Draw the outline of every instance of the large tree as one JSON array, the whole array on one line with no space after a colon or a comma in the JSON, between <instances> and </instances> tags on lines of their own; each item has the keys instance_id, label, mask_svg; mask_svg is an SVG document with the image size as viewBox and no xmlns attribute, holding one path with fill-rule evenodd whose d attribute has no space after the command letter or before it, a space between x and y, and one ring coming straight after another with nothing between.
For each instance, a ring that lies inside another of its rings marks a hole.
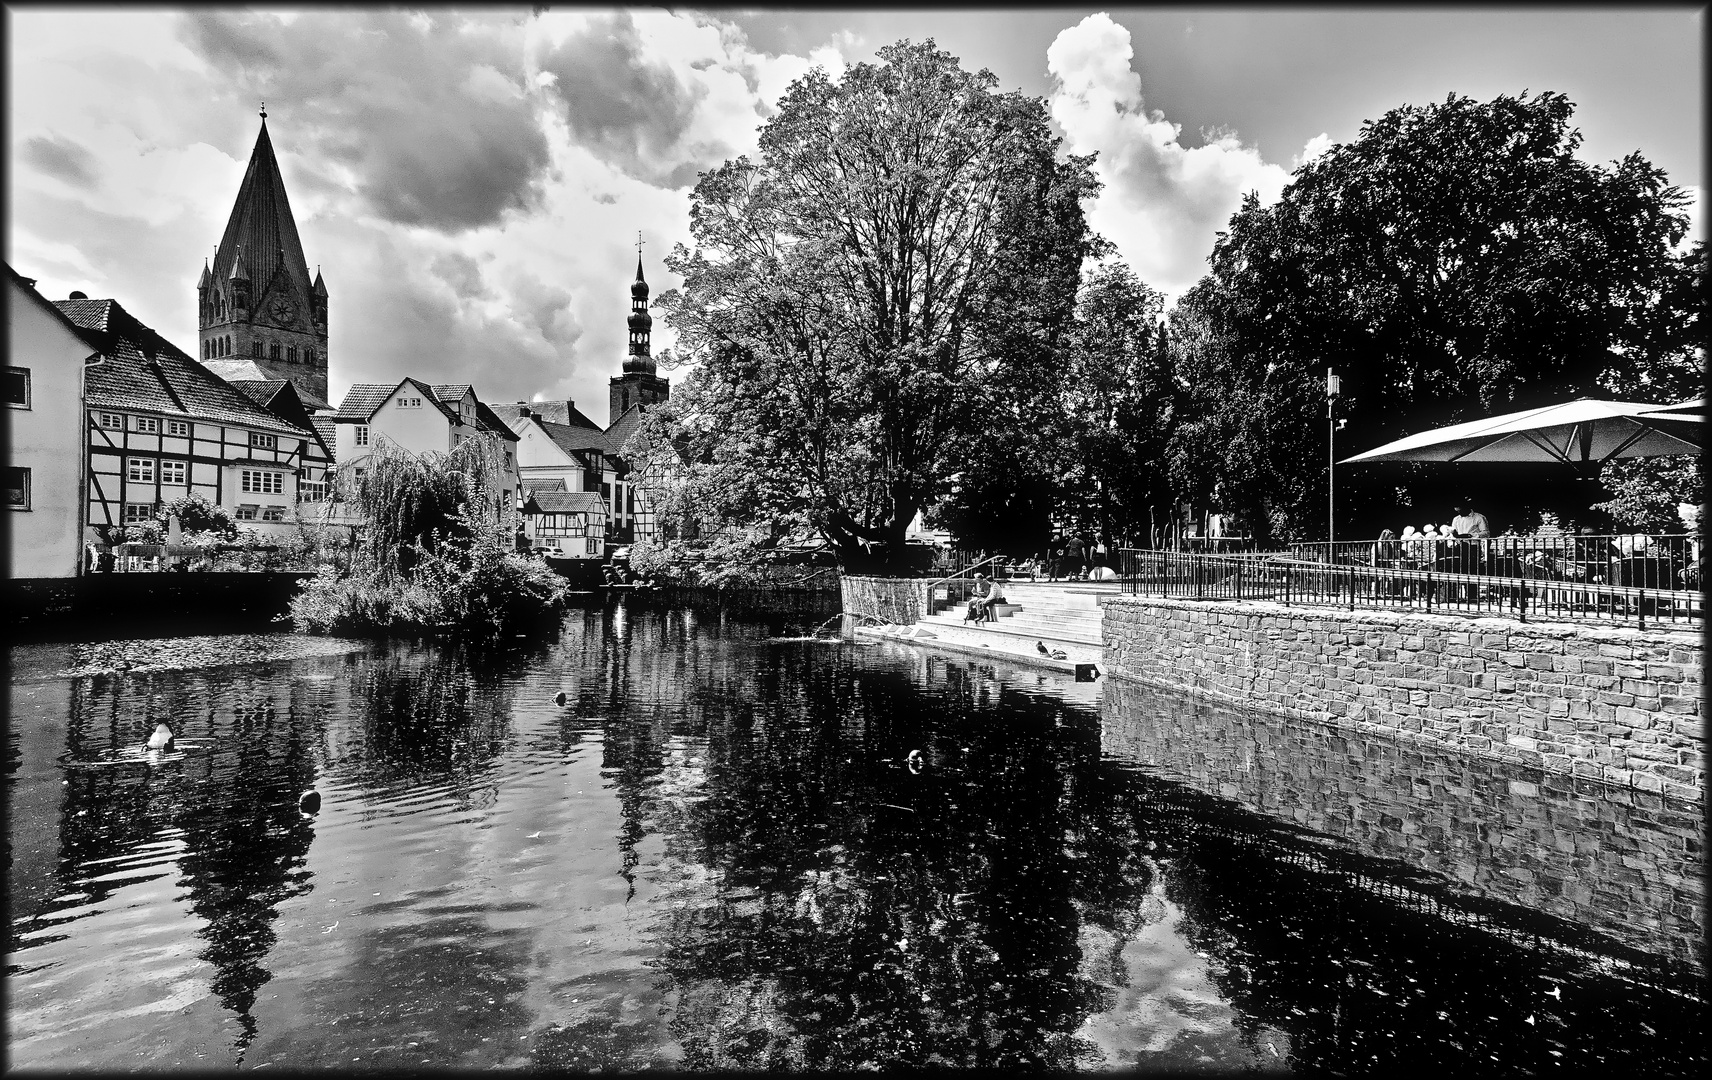
<instances>
[{"instance_id":1,"label":"large tree","mask_svg":"<svg viewBox=\"0 0 1712 1080\"><path fill-rule=\"evenodd\" d=\"M1688 229L1682 193L1637 153L1604 167L1579 159L1580 134L1569 125L1574 106L1560 93L1477 101L1453 95L1438 105L1398 108L1363 126L1359 136L1301 167L1277 203L1264 207L1250 196L1215 245L1209 274L1173 312L1191 417L1175 433L1172 455L1176 475L1242 499L1250 516L1290 536L1324 535L1326 487L1325 370L1334 366L1343 380L1339 457L1430 427L1580 396L1621 392L1668 401L1641 376L1684 348L1683 276L1697 271L1674 252ZM1411 502L1436 521L1455 490L1487 479L1453 467L1418 466L1338 470L1340 520L1364 525Z\"/></svg>"},{"instance_id":2,"label":"large tree","mask_svg":"<svg viewBox=\"0 0 1712 1080\"><path fill-rule=\"evenodd\" d=\"M1098 189L1087 158L1061 157L1041 100L997 92L990 72L968 73L930 41L882 48L878 64L856 64L835 82L818 68L793 83L759 136L759 161L741 157L703 175L692 195L693 254L680 246L667 263L685 284L659 301L680 342L675 360L696 362L679 394L693 455L710 462L705 498L761 522L804 522L834 543L846 568L897 565L910 520L948 491L958 463L954 449L968 433L1037 422L1006 390L1050 371L1057 341L1070 321L1081 262L1097 248L1080 205Z\"/></svg>"}]
</instances>

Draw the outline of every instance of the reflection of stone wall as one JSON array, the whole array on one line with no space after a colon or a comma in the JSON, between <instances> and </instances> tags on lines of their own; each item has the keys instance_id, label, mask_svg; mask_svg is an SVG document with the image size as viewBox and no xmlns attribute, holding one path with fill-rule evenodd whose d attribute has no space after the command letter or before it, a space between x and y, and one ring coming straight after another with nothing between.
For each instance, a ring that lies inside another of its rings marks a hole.
<instances>
[{"instance_id":1,"label":"reflection of stone wall","mask_svg":"<svg viewBox=\"0 0 1712 1080\"><path fill-rule=\"evenodd\" d=\"M1121 596L1106 603L1103 626L1109 673L1291 716L1329 721L1343 727L1388 732L1566 774L1697 800L1703 797L1705 779L1700 721L1702 642L1697 635L1388 612L1303 611L1270 604L1199 602Z\"/></svg>"},{"instance_id":2,"label":"reflection of stone wall","mask_svg":"<svg viewBox=\"0 0 1712 1080\"><path fill-rule=\"evenodd\" d=\"M840 582L844 613L853 616L869 615L890 623L909 624L916 622L929 610L927 598L928 579L905 579L841 575Z\"/></svg>"},{"instance_id":3,"label":"reflection of stone wall","mask_svg":"<svg viewBox=\"0 0 1712 1080\"><path fill-rule=\"evenodd\" d=\"M1188 701L1178 694L1123 681L1106 681L1102 706L1102 752L1128 761L1161 767L1161 775L1262 814L1349 842L1364 853L1403 862L1458 883L1473 896L1526 906L1584 925L1646 952L1695 964L1704 926L1700 808L1696 805L1443 749L1427 742L1356 733L1325 723L1294 720L1208 702Z\"/></svg>"}]
</instances>

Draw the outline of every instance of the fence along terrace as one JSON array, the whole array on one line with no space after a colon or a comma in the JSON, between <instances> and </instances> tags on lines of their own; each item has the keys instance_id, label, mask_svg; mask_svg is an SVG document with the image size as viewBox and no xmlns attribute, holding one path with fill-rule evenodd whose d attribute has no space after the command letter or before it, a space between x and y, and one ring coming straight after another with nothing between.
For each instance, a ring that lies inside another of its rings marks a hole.
<instances>
[{"instance_id":1,"label":"fence along terrace","mask_svg":"<svg viewBox=\"0 0 1712 1080\"><path fill-rule=\"evenodd\" d=\"M1119 572L1124 593L1189 599L1266 600L1292 605L1356 608L1392 608L1555 621L1696 628L1704 625L1702 540L1696 535L1578 535L1550 537L1505 536L1483 539L1425 539L1295 544L1276 552L1205 553L1125 549L1119 552Z\"/></svg>"}]
</instances>

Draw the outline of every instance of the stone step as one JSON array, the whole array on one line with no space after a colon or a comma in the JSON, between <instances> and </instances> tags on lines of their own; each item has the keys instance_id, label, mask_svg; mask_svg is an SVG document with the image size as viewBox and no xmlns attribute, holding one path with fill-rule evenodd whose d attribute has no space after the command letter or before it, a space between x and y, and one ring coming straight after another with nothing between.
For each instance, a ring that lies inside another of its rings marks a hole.
<instances>
[{"instance_id":1,"label":"stone step","mask_svg":"<svg viewBox=\"0 0 1712 1080\"><path fill-rule=\"evenodd\" d=\"M1099 612L1075 610L1045 611L1028 606L1008 613L1000 606L999 614L1001 619L1016 620L1021 624L1072 629L1084 629L1097 634L1103 619ZM966 613L964 608L948 608L933 613L927 618L947 618L962 622Z\"/></svg>"},{"instance_id":2,"label":"stone step","mask_svg":"<svg viewBox=\"0 0 1712 1080\"><path fill-rule=\"evenodd\" d=\"M1019 639L1031 644L1041 640L1051 648L1061 646L1074 646L1097 649L1103 649L1103 637L1098 623L1066 626L1033 624L1012 619L1005 619L995 623L965 623L959 615L928 616L916 624L939 634L955 631L964 631L1002 635L1005 639Z\"/></svg>"}]
</instances>

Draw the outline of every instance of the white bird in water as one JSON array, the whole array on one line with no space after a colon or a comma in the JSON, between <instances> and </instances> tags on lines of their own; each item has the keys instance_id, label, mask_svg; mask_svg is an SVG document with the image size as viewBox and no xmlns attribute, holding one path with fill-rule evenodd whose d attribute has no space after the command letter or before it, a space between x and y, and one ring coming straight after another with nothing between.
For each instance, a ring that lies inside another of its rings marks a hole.
<instances>
[{"instance_id":1,"label":"white bird in water","mask_svg":"<svg viewBox=\"0 0 1712 1080\"><path fill-rule=\"evenodd\" d=\"M164 723L159 723L147 741L147 747L152 750L160 750L171 749L174 744L174 735L168 726Z\"/></svg>"}]
</instances>

